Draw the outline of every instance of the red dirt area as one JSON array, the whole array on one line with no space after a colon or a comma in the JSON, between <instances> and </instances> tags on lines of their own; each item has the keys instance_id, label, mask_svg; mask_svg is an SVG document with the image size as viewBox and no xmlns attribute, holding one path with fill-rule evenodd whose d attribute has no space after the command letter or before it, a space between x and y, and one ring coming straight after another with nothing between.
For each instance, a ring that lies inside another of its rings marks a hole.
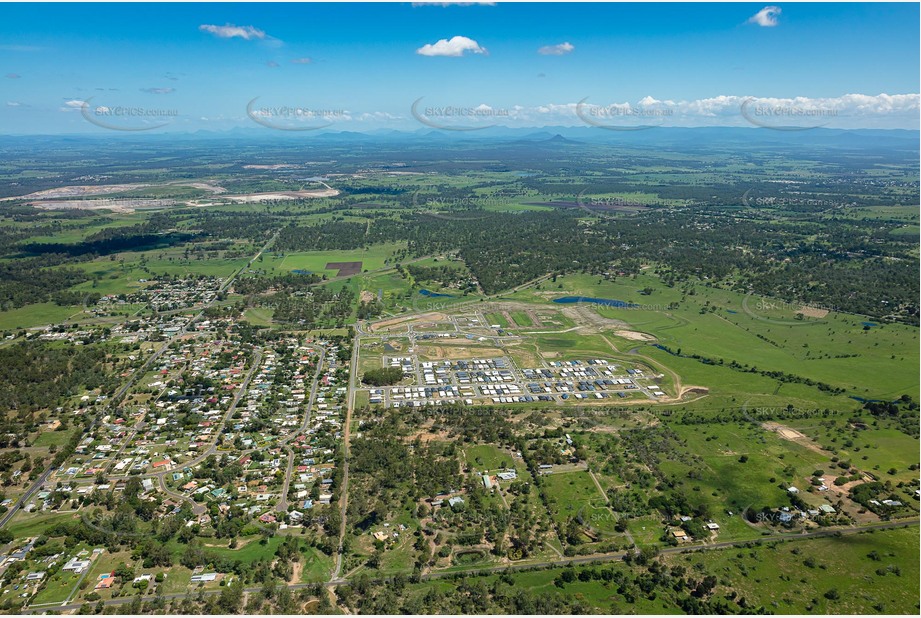
<instances>
[{"instance_id":1,"label":"red dirt area","mask_svg":"<svg viewBox=\"0 0 921 618\"><path fill-rule=\"evenodd\" d=\"M326 264L325 268L331 270L338 270L337 276L351 276L360 273L363 262L359 261L355 262L330 262Z\"/></svg>"}]
</instances>

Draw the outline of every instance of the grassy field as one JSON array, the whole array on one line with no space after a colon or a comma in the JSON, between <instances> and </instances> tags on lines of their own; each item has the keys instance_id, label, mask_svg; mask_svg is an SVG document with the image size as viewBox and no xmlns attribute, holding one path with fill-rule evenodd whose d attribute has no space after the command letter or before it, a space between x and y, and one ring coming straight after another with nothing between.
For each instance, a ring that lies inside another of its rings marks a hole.
<instances>
[{"instance_id":1,"label":"grassy field","mask_svg":"<svg viewBox=\"0 0 921 618\"><path fill-rule=\"evenodd\" d=\"M243 562L250 563L256 560L267 559L274 555L278 547L285 539L281 536L274 536L267 539L264 544L261 535L251 537L241 537L237 539L237 545L236 549L230 549L227 543L223 541L205 545L208 551L218 556L232 558Z\"/></svg>"},{"instance_id":2,"label":"grassy field","mask_svg":"<svg viewBox=\"0 0 921 618\"><path fill-rule=\"evenodd\" d=\"M38 536L42 534L49 528L59 523L67 522L76 520L78 516L70 513L25 513L21 509L5 527L12 532L15 538L22 538Z\"/></svg>"},{"instance_id":3,"label":"grassy field","mask_svg":"<svg viewBox=\"0 0 921 618\"><path fill-rule=\"evenodd\" d=\"M917 528L902 529L776 544L776 545L702 552L666 558L669 563L683 565L698 572L714 573L719 579L718 593L735 592L760 604L773 613L804 614L916 613L918 608L919 540ZM877 574L878 569L885 571L891 567L900 571ZM874 551L879 560L868 557Z\"/></svg>"},{"instance_id":4,"label":"grassy field","mask_svg":"<svg viewBox=\"0 0 921 618\"><path fill-rule=\"evenodd\" d=\"M32 444L32 446L41 447L46 447L54 445L60 447L67 443L70 438L73 434L75 430L65 431L46 431L44 430L39 432Z\"/></svg>"},{"instance_id":5,"label":"grassy field","mask_svg":"<svg viewBox=\"0 0 921 618\"><path fill-rule=\"evenodd\" d=\"M728 424L710 424L705 427L674 425L673 428L682 441L682 449L701 458L702 473L691 482L686 482L694 503L703 502L711 505L710 512L716 514L728 508L738 512L750 505L779 507L789 504L785 487L792 485L806 486L805 482L814 470L829 467L829 457L793 442L781 439L777 434L748 424ZM687 476L688 466L670 458L660 463L661 469L679 478Z\"/></svg>"},{"instance_id":6,"label":"grassy field","mask_svg":"<svg viewBox=\"0 0 921 618\"><path fill-rule=\"evenodd\" d=\"M484 315L484 316L489 326L497 325L502 328L509 328L509 322L503 314L499 313L488 313Z\"/></svg>"},{"instance_id":7,"label":"grassy field","mask_svg":"<svg viewBox=\"0 0 921 618\"><path fill-rule=\"evenodd\" d=\"M366 249L351 251L315 251L286 253L281 260L266 258L261 262L257 262L254 266L271 269L277 272L290 272L294 270L301 270L327 276L331 278L337 276L338 271L334 269L327 269L326 264L333 262L362 262L361 272L379 270L387 267L386 263L402 245L398 244L381 244L372 246Z\"/></svg>"},{"instance_id":8,"label":"grassy field","mask_svg":"<svg viewBox=\"0 0 921 618\"><path fill-rule=\"evenodd\" d=\"M312 582L320 582L328 580L334 567L334 559L313 547L302 550L301 555L301 561L303 564L300 581L305 583Z\"/></svg>"},{"instance_id":9,"label":"grassy field","mask_svg":"<svg viewBox=\"0 0 921 618\"><path fill-rule=\"evenodd\" d=\"M863 469L875 472L885 480L889 479L896 483L901 482L910 483L918 478L917 471L910 468L918 461L918 440L909 436L893 427L879 426L879 422L871 417L860 417L866 427L856 428L849 420L841 419L818 420L814 419L792 420L786 424L815 440L822 445L834 449L840 458L856 462ZM894 470L894 474L889 474L889 470Z\"/></svg>"},{"instance_id":10,"label":"grassy field","mask_svg":"<svg viewBox=\"0 0 921 618\"><path fill-rule=\"evenodd\" d=\"M521 460L515 460L510 453L504 451L493 445L482 444L466 447L464 450L465 459L468 465L479 471L487 471L493 472L506 467L513 468Z\"/></svg>"},{"instance_id":11,"label":"grassy field","mask_svg":"<svg viewBox=\"0 0 921 618\"><path fill-rule=\"evenodd\" d=\"M47 578L38 594L31 600L31 605L40 605L48 603L60 603L66 600L80 578L81 577L70 571L58 571Z\"/></svg>"},{"instance_id":12,"label":"grassy field","mask_svg":"<svg viewBox=\"0 0 921 618\"><path fill-rule=\"evenodd\" d=\"M579 471L547 474L543 477L542 486L552 518L558 526L564 526L569 519L579 517L588 522L592 528L596 530L599 536L596 540L604 540L614 536L614 526L616 519L606 504L605 498L595 485L589 473L584 471Z\"/></svg>"},{"instance_id":13,"label":"grassy field","mask_svg":"<svg viewBox=\"0 0 921 618\"><path fill-rule=\"evenodd\" d=\"M264 307L250 307L244 313L244 319L255 326L264 326L269 327L274 325L272 318L275 309Z\"/></svg>"},{"instance_id":14,"label":"grassy field","mask_svg":"<svg viewBox=\"0 0 921 618\"><path fill-rule=\"evenodd\" d=\"M866 318L833 311L821 317L795 318L800 307L775 299L752 297L701 285L693 285L693 296L680 289L665 287L657 277L644 275L599 283L597 278L575 275L557 279L563 287L550 292L532 289L521 291L512 296L521 300L546 302L552 298L573 295L620 300L637 305L634 309L586 305L603 317L621 321L632 328L655 336L657 342L683 354L692 354L798 375L845 389L851 394L869 398L883 398L908 393L918 399L919 387L916 377L919 372L918 329L898 324L865 327ZM563 335L551 337L549 343L558 338L562 344ZM643 289L653 289L649 295L641 294Z\"/></svg>"},{"instance_id":15,"label":"grassy field","mask_svg":"<svg viewBox=\"0 0 921 618\"><path fill-rule=\"evenodd\" d=\"M82 306L60 306L51 302L28 305L17 309L5 311L0 311L0 330L6 330L19 329L58 323L82 311Z\"/></svg>"}]
</instances>

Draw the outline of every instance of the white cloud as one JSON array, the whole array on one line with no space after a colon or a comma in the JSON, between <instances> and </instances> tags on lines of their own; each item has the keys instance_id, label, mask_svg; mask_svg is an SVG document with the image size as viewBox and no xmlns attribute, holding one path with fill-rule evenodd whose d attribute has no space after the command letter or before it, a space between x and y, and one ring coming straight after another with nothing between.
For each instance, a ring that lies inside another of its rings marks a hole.
<instances>
[{"instance_id":1,"label":"white cloud","mask_svg":"<svg viewBox=\"0 0 921 618\"><path fill-rule=\"evenodd\" d=\"M755 97L738 95L718 95L706 98L686 100L659 99L648 95L633 101L615 101L598 99L567 103L562 102L530 105L475 105L469 108L484 118L494 118L497 124L513 127L568 126L586 126L585 117L593 120L600 126L658 125L680 127L708 127L799 126L806 127L821 126L846 129L863 128L898 128L917 129L921 103L921 94L884 94L877 95L851 94L825 98L796 97L786 98ZM488 114L494 109L503 113Z\"/></svg>"},{"instance_id":2,"label":"white cloud","mask_svg":"<svg viewBox=\"0 0 921 618\"><path fill-rule=\"evenodd\" d=\"M483 54L487 53L486 49L480 46L475 40L462 36L455 36L450 39L442 39L433 44L427 44L416 50L417 54L425 56L439 56L458 57L463 56L465 52L470 51L477 54Z\"/></svg>"},{"instance_id":3,"label":"white cloud","mask_svg":"<svg viewBox=\"0 0 921 618\"><path fill-rule=\"evenodd\" d=\"M231 38L238 37L247 40L257 39L262 40L266 38L265 32L252 26L239 26L228 24L223 26L203 24L199 26L199 30L210 33L220 38Z\"/></svg>"},{"instance_id":4,"label":"white cloud","mask_svg":"<svg viewBox=\"0 0 921 618\"><path fill-rule=\"evenodd\" d=\"M771 5L763 8L750 18L747 23L753 23L763 27L773 27L778 25L778 18L782 11L780 7Z\"/></svg>"},{"instance_id":5,"label":"white cloud","mask_svg":"<svg viewBox=\"0 0 921 618\"><path fill-rule=\"evenodd\" d=\"M6 104L9 107L19 107L23 106L23 104L19 102L13 101L7 101Z\"/></svg>"},{"instance_id":6,"label":"white cloud","mask_svg":"<svg viewBox=\"0 0 921 618\"><path fill-rule=\"evenodd\" d=\"M17 79L21 78L21 75L14 73L9 73L5 75L6 78L11 79Z\"/></svg>"},{"instance_id":7,"label":"white cloud","mask_svg":"<svg viewBox=\"0 0 921 618\"><path fill-rule=\"evenodd\" d=\"M170 94L175 92L175 88L169 87L153 87L149 88L142 88L141 91L146 93L159 95L162 94Z\"/></svg>"},{"instance_id":8,"label":"white cloud","mask_svg":"<svg viewBox=\"0 0 921 618\"><path fill-rule=\"evenodd\" d=\"M631 109L638 122L645 117L636 110L659 110L662 124L673 126L803 126L825 126L835 128L887 127L892 128L917 128L921 102L921 94L891 94L882 93L877 95L847 94L836 97L762 97L731 95L723 95L691 100L659 100L651 96L644 97L635 103L623 102L586 102L583 106L583 116L602 118L602 123L625 122ZM566 106L541 106L544 113L561 112Z\"/></svg>"},{"instance_id":9,"label":"white cloud","mask_svg":"<svg viewBox=\"0 0 921 618\"><path fill-rule=\"evenodd\" d=\"M59 109L60 111L67 112L80 111L84 106L88 104L86 101L79 99L73 99L71 100L65 101L63 105Z\"/></svg>"},{"instance_id":10,"label":"white cloud","mask_svg":"<svg viewBox=\"0 0 921 618\"><path fill-rule=\"evenodd\" d=\"M279 63L278 63L274 61L268 61L265 65L271 68L277 68L280 66Z\"/></svg>"},{"instance_id":11,"label":"white cloud","mask_svg":"<svg viewBox=\"0 0 921 618\"><path fill-rule=\"evenodd\" d=\"M403 120L403 117L386 112L374 111L376 112L367 112L359 114L355 118L356 121L364 122L375 121L396 121Z\"/></svg>"},{"instance_id":12,"label":"white cloud","mask_svg":"<svg viewBox=\"0 0 921 618\"><path fill-rule=\"evenodd\" d=\"M291 63L296 64L310 64L313 62L312 58L308 57L303 57L301 58L296 58L291 60Z\"/></svg>"},{"instance_id":13,"label":"white cloud","mask_svg":"<svg viewBox=\"0 0 921 618\"><path fill-rule=\"evenodd\" d=\"M563 55L571 52L576 48L570 42L564 42L559 44L540 47L537 52L542 55Z\"/></svg>"}]
</instances>

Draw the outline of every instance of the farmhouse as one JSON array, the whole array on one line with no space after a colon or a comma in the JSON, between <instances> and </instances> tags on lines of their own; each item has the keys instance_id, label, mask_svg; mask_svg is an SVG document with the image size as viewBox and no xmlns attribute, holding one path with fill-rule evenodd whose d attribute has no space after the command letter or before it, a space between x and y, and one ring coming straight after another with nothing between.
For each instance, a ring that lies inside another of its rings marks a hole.
<instances>
[{"instance_id":1,"label":"farmhouse","mask_svg":"<svg viewBox=\"0 0 921 618\"><path fill-rule=\"evenodd\" d=\"M82 573L85 569L89 567L91 563L89 560L79 560L76 558L72 558L61 568L66 571L71 571L77 574Z\"/></svg>"},{"instance_id":2,"label":"farmhouse","mask_svg":"<svg viewBox=\"0 0 921 618\"><path fill-rule=\"evenodd\" d=\"M100 575L99 579L94 589L98 590L111 588L115 581L115 577L113 573L109 573Z\"/></svg>"}]
</instances>

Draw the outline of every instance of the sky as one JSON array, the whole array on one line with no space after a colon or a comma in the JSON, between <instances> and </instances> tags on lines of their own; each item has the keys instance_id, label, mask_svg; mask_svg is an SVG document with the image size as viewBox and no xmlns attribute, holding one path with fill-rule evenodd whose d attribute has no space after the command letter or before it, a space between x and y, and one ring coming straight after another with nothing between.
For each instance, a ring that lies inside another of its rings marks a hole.
<instances>
[{"instance_id":1,"label":"sky","mask_svg":"<svg viewBox=\"0 0 921 618\"><path fill-rule=\"evenodd\" d=\"M260 3L0 4L0 134L224 131L236 128L291 131L476 130L495 125L514 127L575 126L627 129L654 126L753 126L782 128L919 128L919 5L915 3L727 3L697 4L497 3L267 4Z\"/></svg>"}]
</instances>

